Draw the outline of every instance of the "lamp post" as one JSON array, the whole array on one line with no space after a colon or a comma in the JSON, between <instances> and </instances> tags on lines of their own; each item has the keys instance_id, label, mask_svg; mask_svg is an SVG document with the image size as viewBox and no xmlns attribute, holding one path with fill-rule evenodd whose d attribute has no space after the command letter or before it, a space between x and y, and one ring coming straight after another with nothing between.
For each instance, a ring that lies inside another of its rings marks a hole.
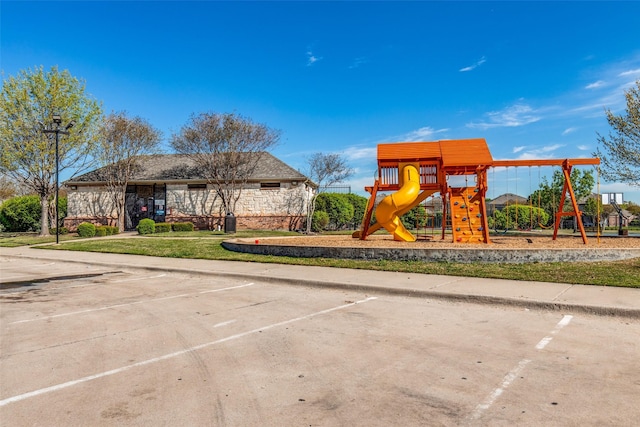
<instances>
[{"instance_id":1,"label":"lamp post","mask_svg":"<svg viewBox=\"0 0 640 427\"><path fill-rule=\"evenodd\" d=\"M52 118L53 124L51 129L43 129L43 133L48 134L55 134L55 171L55 212L56 244L59 244L59 134L68 135L70 134L69 130L73 127L75 123L73 120L66 125L62 130L61 127L62 120L60 114L53 114Z\"/></svg>"}]
</instances>

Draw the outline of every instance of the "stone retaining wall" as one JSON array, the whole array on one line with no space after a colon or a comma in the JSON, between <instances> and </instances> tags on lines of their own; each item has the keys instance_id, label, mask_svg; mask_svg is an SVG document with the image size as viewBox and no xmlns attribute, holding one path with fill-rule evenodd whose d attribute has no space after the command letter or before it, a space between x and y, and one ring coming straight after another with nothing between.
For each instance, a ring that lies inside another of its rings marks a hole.
<instances>
[{"instance_id":1,"label":"stone retaining wall","mask_svg":"<svg viewBox=\"0 0 640 427\"><path fill-rule=\"evenodd\" d=\"M222 243L223 247L231 251L264 255L299 257L311 258L316 257L371 260L377 260L382 259L404 261L458 262L467 263L479 262L496 263L561 262L596 261L611 261L628 259L640 257L640 249L604 249L600 248L578 249L524 249L462 248L422 249L388 248L336 247L320 247L285 245L269 245L268 239L262 239L257 243L243 239L232 239Z\"/></svg>"}]
</instances>

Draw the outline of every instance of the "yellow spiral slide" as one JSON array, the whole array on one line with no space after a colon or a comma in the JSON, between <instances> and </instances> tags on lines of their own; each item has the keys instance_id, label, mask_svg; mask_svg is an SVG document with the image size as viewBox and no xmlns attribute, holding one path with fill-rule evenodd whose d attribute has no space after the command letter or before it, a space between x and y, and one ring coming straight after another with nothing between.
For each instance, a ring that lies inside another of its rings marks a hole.
<instances>
[{"instance_id":1,"label":"yellow spiral slide","mask_svg":"<svg viewBox=\"0 0 640 427\"><path fill-rule=\"evenodd\" d=\"M416 240L415 236L405 228L400 219L401 212L405 212L417 204L416 200L420 193L420 178L418 170L413 164L407 164L402 169L401 175L402 179L401 184L401 188L396 192L384 198L379 204L375 211L376 221L386 229L393 236L395 241L403 241L412 242Z\"/></svg>"}]
</instances>

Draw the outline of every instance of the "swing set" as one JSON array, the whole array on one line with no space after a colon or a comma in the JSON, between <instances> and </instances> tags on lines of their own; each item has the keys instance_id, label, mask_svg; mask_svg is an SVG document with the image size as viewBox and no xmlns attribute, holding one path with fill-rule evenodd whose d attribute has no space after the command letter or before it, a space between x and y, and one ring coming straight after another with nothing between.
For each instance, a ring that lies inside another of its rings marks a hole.
<instances>
[{"instance_id":1,"label":"swing set","mask_svg":"<svg viewBox=\"0 0 640 427\"><path fill-rule=\"evenodd\" d=\"M416 237L403 226L400 217L435 193L440 193L443 208L442 239L445 238L446 219L449 213L453 241L460 243L490 243L485 199L488 186L487 169L498 167L525 167L558 166L562 168L564 181L563 188L557 211L555 212L553 241L557 238L558 230L563 217L574 216L584 244L588 242L570 176L573 167L579 165L600 165L600 158L584 158L529 160L493 160L485 140L478 139L452 140L429 142L410 142L378 144L378 176L373 186L365 188L370 194L361 229L353 233L353 237L363 239L383 227L398 241L415 241ZM464 176L465 186L452 186L450 181L453 176ZM380 201L376 201L379 191L395 191ZM563 211L568 196L572 210ZM474 184L469 185L469 175L475 175ZM371 224L375 207L376 222ZM533 229L533 217L529 223ZM529 203L531 208L533 202L530 197Z\"/></svg>"},{"instance_id":2,"label":"swing set","mask_svg":"<svg viewBox=\"0 0 640 427\"><path fill-rule=\"evenodd\" d=\"M494 201L490 203L492 206L494 225L494 232L505 234L510 229L516 229L520 231L530 231L537 227L543 229L547 229L554 226L543 224L541 216L542 208L541 191L537 189L537 205L534 205L534 192L532 186L532 177L531 170L532 166L528 166L529 172L529 195L527 203L529 210L529 222L528 227L522 227L518 217L520 213L519 206L524 206L524 204L519 203L517 169L516 167L515 189L514 200L513 206L515 206L514 213L515 218L513 228L509 224L511 217L509 211L511 199L509 189L509 167L505 167L507 185L506 192L504 196L506 198L503 211L506 211L504 222L504 228L498 225L500 222L496 216L497 211L495 201L495 194L493 197ZM556 201L555 192L552 192L552 202L551 204L553 211L552 217L555 218L557 206ZM538 182L540 182L540 167L538 167ZM492 182L496 182L494 167ZM534 217L534 207L537 208L537 213Z\"/></svg>"},{"instance_id":3,"label":"swing set","mask_svg":"<svg viewBox=\"0 0 640 427\"><path fill-rule=\"evenodd\" d=\"M571 181L570 175L573 167L579 165L600 165L600 159L596 158L573 158L571 159L554 159L532 160L494 160L492 167L522 167L526 166L530 167L555 166L561 166L564 179L564 182L558 207L555 214L553 240L556 240L559 227L563 217L568 216L576 217L577 226L580 231L583 243L587 245L587 238L582 219L582 213L579 209L578 204ZM564 206L567 199L567 193L573 210L564 211ZM540 205L540 193L538 193L538 202ZM516 210L516 227L517 225L517 208ZM542 228L548 228L539 223ZM530 204L533 202L530 196ZM553 204L555 205L555 199Z\"/></svg>"}]
</instances>

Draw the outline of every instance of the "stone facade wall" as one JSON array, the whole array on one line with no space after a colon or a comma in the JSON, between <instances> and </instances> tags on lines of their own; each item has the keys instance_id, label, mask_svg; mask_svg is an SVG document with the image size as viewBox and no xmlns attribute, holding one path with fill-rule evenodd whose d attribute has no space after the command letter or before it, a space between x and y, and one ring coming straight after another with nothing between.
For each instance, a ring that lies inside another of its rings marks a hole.
<instances>
[{"instance_id":1,"label":"stone facade wall","mask_svg":"<svg viewBox=\"0 0 640 427\"><path fill-rule=\"evenodd\" d=\"M117 215L113 206L113 203L108 193L104 191L104 187L96 186L85 186L76 188L76 190L67 190L67 198L68 202L67 215L64 219L64 227L71 231L75 231L80 223L85 222L90 222L97 225L106 225L117 226Z\"/></svg>"},{"instance_id":2,"label":"stone facade wall","mask_svg":"<svg viewBox=\"0 0 640 427\"><path fill-rule=\"evenodd\" d=\"M242 190L240 199L238 200L234 214L238 216L273 215L299 215L306 211L308 194L304 185L291 186L283 184L280 188L261 189L257 184L251 184ZM171 215L217 215L223 215L220 199L210 185L207 189L189 189L187 183L177 185L167 185L167 198L166 203L167 209L171 211Z\"/></svg>"},{"instance_id":3,"label":"stone facade wall","mask_svg":"<svg viewBox=\"0 0 640 427\"><path fill-rule=\"evenodd\" d=\"M237 229L301 229L305 216L309 190L304 184L294 185L282 182L280 188L260 188L260 183L252 183L242 190L241 196L237 203L235 212ZM216 229L224 226L224 218L227 212L222 212L220 200L210 185L205 188L191 188L186 184L167 184L166 193L166 222L193 222L198 229ZM68 190L68 214L65 220L65 225L70 231L74 231L79 223L86 221L101 224L115 225L116 212L108 195L101 186L81 186L74 190Z\"/></svg>"}]
</instances>

